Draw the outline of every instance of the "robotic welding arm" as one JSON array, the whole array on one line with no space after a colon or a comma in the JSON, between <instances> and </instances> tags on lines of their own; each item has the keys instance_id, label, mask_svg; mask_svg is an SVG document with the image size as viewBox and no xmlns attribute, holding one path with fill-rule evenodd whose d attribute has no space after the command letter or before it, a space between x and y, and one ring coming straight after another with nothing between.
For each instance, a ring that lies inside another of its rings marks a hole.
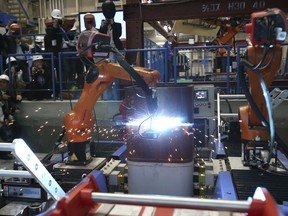
<instances>
[{"instance_id":1,"label":"robotic welding arm","mask_svg":"<svg viewBox=\"0 0 288 216\"><path fill-rule=\"evenodd\" d=\"M246 32L250 34L250 38L251 44L248 49L247 59L243 59L240 63L239 68L239 76L244 90L249 103L247 106L241 107L239 113L242 144L242 160L244 165L255 166L260 166L269 164L274 147L274 139L275 135L271 103L268 90L281 64L282 50L280 45L286 38L286 16L280 9L269 9L267 11L252 13L251 18L251 23L246 26ZM247 69L250 90L247 86L244 71L245 66Z\"/></svg>"},{"instance_id":2,"label":"robotic welding arm","mask_svg":"<svg viewBox=\"0 0 288 216\"><path fill-rule=\"evenodd\" d=\"M147 106L151 115L157 110L157 102L152 90L150 87L156 87L156 83L160 79L160 75L158 71L140 67L132 67L126 62L121 54L118 50L110 46L110 38L106 35L89 31L81 34L78 41L78 51L81 58L87 58L91 59L100 57L104 58L109 56L109 52L111 51L115 52L119 64L101 61L95 64L91 64L87 75L83 90L79 99L72 111L64 116L64 124L66 132L66 140L68 143L68 160L72 163L86 164L90 157L91 156L86 154L86 144L90 142L91 138L91 132L95 123L93 112L94 107L97 101L102 94L112 83L115 79L130 80L136 81L143 90L147 101Z\"/></svg>"}]
</instances>

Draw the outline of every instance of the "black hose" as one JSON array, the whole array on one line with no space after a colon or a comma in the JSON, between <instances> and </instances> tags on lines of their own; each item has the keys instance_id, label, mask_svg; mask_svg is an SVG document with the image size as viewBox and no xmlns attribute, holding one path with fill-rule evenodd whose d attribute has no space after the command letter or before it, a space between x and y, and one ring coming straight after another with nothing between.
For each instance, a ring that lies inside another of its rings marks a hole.
<instances>
[{"instance_id":1,"label":"black hose","mask_svg":"<svg viewBox=\"0 0 288 216\"><path fill-rule=\"evenodd\" d=\"M123 67L130 75L142 89L145 95L146 100L148 109L150 114L154 114L156 112L157 108L157 99L158 98L154 97L152 89L149 88L149 87L144 80L130 65L124 58L122 54L116 49L111 50L116 53L116 56L117 60L121 67Z\"/></svg>"},{"instance_id":2,"label":"black hose","mask_svg":"<svg viewBox=\"0 0 288 216\"><path fill-rule=\"evenodd\" d=\"M44 157L41 161L43 163L44 163L51 160L52 156L57 153L58 149L58 147L62 144L62 140L66 133L66 131L64 127L58 138L55 145L51 151L46 155Z\"/></svg>"},{"instance_id":3,"label":"black hose","mask_svg":"<svg viewBox=\"0 0 288 216\"><path fill-rule=\"evenodd\" d=\"M263 127L268 128L268 124L269 125L265 118L259 109L251 95L248 87L246 82L244 68L246 67L250 69L254 67L254 65L245 59L242 59L239 64L239 75L240 81L244 91L244 93L247 99L249 104L250 104L256 115L261 122L263 126Z\"/></svg>"},{"instance_id":4,"label":"black hose","mask_svg":"<svg viewBox=\"0 0 288 216\"><path fill-rule=\"evenodd\" d=\"M239 76L245 95L249 104L250 104L256 115L258 117L262 124L264 128L269 128L270 125L269 124L256 104L251 95L248 87L246 82L244 68L246 67L250 69L254 67L255 66L245 59L242 59L239 64ZM287 157L288 157L288 146L279 136L275 131L275 140L276 140L278 144L277 146L282 153Z\"/></svg>"}]
</instances>

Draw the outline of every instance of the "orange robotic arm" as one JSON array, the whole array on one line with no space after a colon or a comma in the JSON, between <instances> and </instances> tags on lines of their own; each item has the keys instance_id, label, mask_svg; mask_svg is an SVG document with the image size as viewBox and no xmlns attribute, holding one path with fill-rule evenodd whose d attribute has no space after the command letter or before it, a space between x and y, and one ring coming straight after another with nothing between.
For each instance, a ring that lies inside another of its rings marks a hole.
<instances>
[{"instance_id":1,"label":"orange robotic arm","mask_svg":"<svg viewBox=\"0 0 288 216\"><path fill-rule=\"evenodd\" d=\"M107 35L101 34L94 32L89 31L81 33L81 34L78 40L78 51L82 59L88 59L89 64L90 67L86 76L86 81L80 97L72 111L64 116L64 125L66 133L66 140L68 144L68 163L75 165L81 165L89 163L91 158L90 155L86 153L87 144L90 143L92 130L95 123L93 112L94 107L97 101L102 94L112 83L115 79L128 80L135 80L143 89L146 96L147 106L151 114L157 109L156 98L153 98L151 87L156 87L156 83L160 79L160 75L158 71L140 67L136 67L132 68L124 59L122 55L114 48L110 46L110 40ZM119 64L103 61L95 64L90 61L98 57L108 57L110 49L116 53Z\"/></svg>"},{"instance_id":2,"label":"orange robotic arm","mask_svg":"<svg viewBox=\"0 0 288 216\"><path fill-rule=\"evenodd\" d=\"M286 39L286 17L283 12L278 9L270 9L266 11L253 13L251 16L251 23L246 26L246 32L250 33L250 40L252 45L248 47L247 61L246 58L240 62L239 76L249 103L247 106L240 107L239 113L242 145L242 160L244 165L255 166L260 166L269 164L273 150L275 133L274 129L274 125L272 117L272 107L268 90L280 66L282 57L282 50L279 44ZM247 87L244 72L244 66L247 67L248 79L250 88Z\"/></svg>"},{"instance_id":3,"label":"orange robotic arm","mask_svg":"<svg viewBox=\"0 0 288 216\"><path fill-rule=\"evenodd\" d=\"M66 140L69 142L76 142L76 143L89 141L91 138L90 132L94 124L94 117L92 112L95 105L98 99L102 94L112 83L115 79L128 80L128 81L132 79L130 75L119 64L104 62L102 62L96 65L96 69L98 72L98 78L94 82L90 83L85 83L82 93L80 97L73 110L69 113L64 116L64 123L66 131ZM144 80L148 84L152 87L156 87L156 84L160 77L159 71L141 67L134 67L134 69Z\"/></svg>"},{"instance_id":4,"label":"orange robotic arm","mask_svg":"<svg viewBox=\"0 0 288 216\"><path fill-rule=\"evenodd\" d=\"M213 42L214 45L220 45L218 46L227 45L231 45L229 46L233 47L233 39L236 34L241 30L242 25L240 24L234 27L224 27L225 31L223 32L221 37L215 39ZM228 53L226 52L228 51L224 48L221 48L217 50L216 51L216 56L218 57L223 56Z\"/></svg>"},{"instance_id":5,"label":"orange robotic arm","mask_svg":"<svg viewBox=\"0 0 288 216\"><path fill-rule=\"evenodd\" d=\"M229 46L233 47L233 39L236 34L240 31L243 25L237 20L229 21L229 23L226 22L228 21L224 21L217 19L216 21L210 20L206 21L210 24L217 25L215 26L220 26L220 28L217 34L217 38L212 41L212 44L215 45L221 46L226 45L231 45ZM227 54L227 50L224 48L220 48L215 51L216 55L216 57L220 57L225 55Z\"/></svg>"}]
</instances>

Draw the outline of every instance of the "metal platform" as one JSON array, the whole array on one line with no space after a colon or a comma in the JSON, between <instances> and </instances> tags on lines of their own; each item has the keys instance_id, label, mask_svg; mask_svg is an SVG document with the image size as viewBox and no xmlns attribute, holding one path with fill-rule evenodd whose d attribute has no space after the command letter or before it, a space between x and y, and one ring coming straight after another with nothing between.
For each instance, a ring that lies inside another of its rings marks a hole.
<instances>
[{"instance_id":1,"label":"metal platform","mask_svg":"<svg viewBox=\"0 0 288 216\"><path fill-rule=\"evenodd\" d=\"M284 176L284 175L270 173L266 171L258 169L242 170L235 170L237 169L231 171L232 177L235 187L237 195L239 200L247 200L248 197L252 197L257 187L262 187L266 188L276 201L277 203L282 205L284 201L288 201L288 187L286 186L288 181L288 175Z\"/></svg>"},{"instance_id":2,"label":"metal platform","mask_svg":"<svg viewBox=\"0 0 288 216\"><path fill-rule=\"evenodd\" d=\"M76 185L78 183L94 169L98 170L102 168L105 164L107 160L105 159L107 158L92 158L92 161L87 165L66 165L65 162L55 164L54 167L52 175L54 178L61 182L60 184L61 186L66 192Z\"/></svg>"}]
</instances>

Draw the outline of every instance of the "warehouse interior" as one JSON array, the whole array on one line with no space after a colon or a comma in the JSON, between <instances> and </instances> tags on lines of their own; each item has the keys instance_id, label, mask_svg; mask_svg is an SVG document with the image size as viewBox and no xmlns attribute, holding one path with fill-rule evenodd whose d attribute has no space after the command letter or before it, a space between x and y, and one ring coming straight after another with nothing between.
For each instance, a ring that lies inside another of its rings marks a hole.
<instances>
[{"instance_id":1,"label":"warehouse interior","mask_svg":"<svg viewBox=\"0 0 288 216\"><path fill-rule=\"evenodd\" d=\"M288 2L273 0L210 1L206 0L122 0L106 1L115 6L113 22L121 23L122 32L119 38L124 47L122 51L115 47L113 36L100 33L103 20L109 20L105 15L103 8L105 0L4 0L0 6L1 35L6 36L12 21L20 26L22 43L26 43L33 49L40 40L43 50L35 53L29 51L22 54L32 66L34 57L42 56L47 62L54 80L49 88L38 89L39 95L46 93L50 96L43 99L30 99L28 95L37 91L27 84L21 101L14 110L12 123L13 140L1 137L0 148L0 201L0 215L35 216L79 216L106 215L133 216L139 215L156 216L217 215L221 216L248 215L288 215L288 189L285 185L288 179L288 153L287 114L288 102L287 20ZM75 50L54 52L45 50L47 30L55 8L64 23L72 23L65 35L72 29L76 39ZM63 78L66 64L71 64L70 71L75 70L73 62L81 61L83 70L77 72L76 77L83 76L83 84ZM9 53L6 60L0 59L2 76L7 66L8 76L12 81L11 71L12 59L18 55ZM96 30L87 30L85 14L92 15ZM171 65L165 44L173 35ZM107 97L109 89L113 97ZM1 49L1 57L5 56Z\"/></svg>"}]
</instances>

